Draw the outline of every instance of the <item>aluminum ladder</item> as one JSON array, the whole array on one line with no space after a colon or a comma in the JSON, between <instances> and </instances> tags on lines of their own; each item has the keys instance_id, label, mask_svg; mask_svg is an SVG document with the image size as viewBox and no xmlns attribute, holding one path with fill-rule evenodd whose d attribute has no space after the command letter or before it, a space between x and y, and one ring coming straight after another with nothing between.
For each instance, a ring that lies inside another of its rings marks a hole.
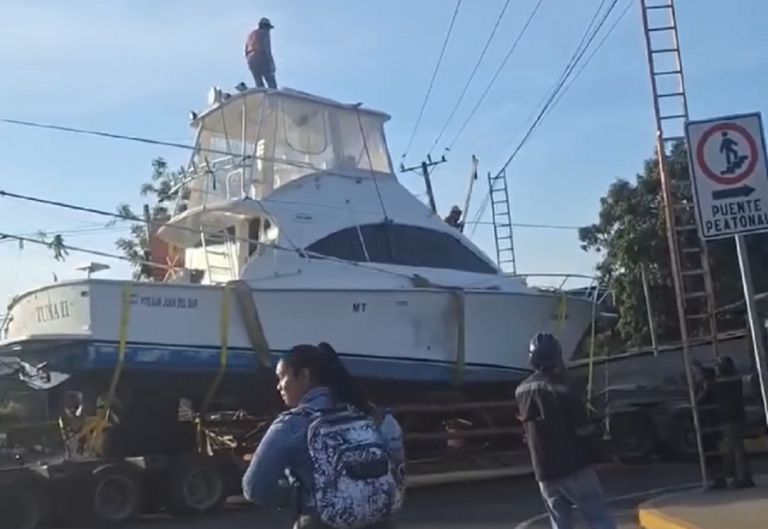
<instances>
[{"instance_id":1,"label":"aluminum ladder","mask_svg":"<svg viewBox=\"0 0 768 529\"><path fill-rule=\"evenodd\" d=\"M498 266L504 271L516 274L516 267L511 210L509 199L506 171L503 169L494 176L488 172L489 193L497 259Z\"/></svg>"}]
</instances>

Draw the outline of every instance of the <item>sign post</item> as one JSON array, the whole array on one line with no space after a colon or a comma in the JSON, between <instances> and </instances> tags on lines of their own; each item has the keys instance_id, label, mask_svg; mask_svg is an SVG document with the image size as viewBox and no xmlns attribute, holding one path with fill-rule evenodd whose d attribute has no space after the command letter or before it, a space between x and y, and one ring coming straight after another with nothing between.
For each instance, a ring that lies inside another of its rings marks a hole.
<instances>
[{"instance_id":1,"label":"sign post","mask_svg":"<svg viewBox=\"0 0 768 529\"><path fill-rule=\"evenodd\" d=\"M764 131L760 112L685 123L699 232L701 238L704 242L728 237L735 237L744 293L766 420L768 422L768 385L766 379L768 375L763 338L763 326L757 313L746 241L747 234L768 232L768 171Z\"/></svg>"}]
</instances>

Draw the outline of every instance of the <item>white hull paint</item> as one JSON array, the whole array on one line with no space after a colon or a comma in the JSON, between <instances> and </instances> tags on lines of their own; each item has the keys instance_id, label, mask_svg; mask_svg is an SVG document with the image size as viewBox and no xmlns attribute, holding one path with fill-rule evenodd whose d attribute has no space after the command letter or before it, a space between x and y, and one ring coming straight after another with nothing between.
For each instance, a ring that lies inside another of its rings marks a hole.
<instances>
[{"instance_id":1,"label":"white hull paint","mask_svg":"<svg viewBox=\"0 0 768 529\"><path fill-rule=\"evenodd\" d=\"M170 370L200 369L212 371L218 369L221 341L224 287L214 286L90 280L54 284L23 294L10 306L8 324L0 347L7 355L17 346L75 341L89 343L88 367L107 367L116 363L121 324L121 297L127 284L132 300L128 316L126 367ZM299 343L330 342L346 359L354 373L376 377L427 381L449 375L458 353L458 325L451 292L435 289L371 290L309 289L303 290L257 289L252 291L270 349L277 356ZM527 366L527 343L535 332L550 331L559 335L566 353L573 351L589 324L590 302L584 299L567 299L565 319L557 318L562 296L552 293L520 293L464 290L465 359L468 381L516 379ZM233 295L227 329L231 369L249 369L257 364ZM434 371L442 366L443 374Z\"/></svg>"}]
</instances>

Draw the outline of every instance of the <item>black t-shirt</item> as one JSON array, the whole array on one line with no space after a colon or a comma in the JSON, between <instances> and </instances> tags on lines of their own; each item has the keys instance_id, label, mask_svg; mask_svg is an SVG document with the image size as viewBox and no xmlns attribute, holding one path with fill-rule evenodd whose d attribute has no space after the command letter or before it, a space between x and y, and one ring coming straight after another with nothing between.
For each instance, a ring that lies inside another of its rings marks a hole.
<instances>
[{"instance_id":1,"label":"black t-shirt","mask_svg":"<svg viewBox=\"0 0 768 529\"><path fill-rule=\"evenodd\" d=\"M515 395L531 455L534 472L538 481L547 481L567 477L589 466L591 459L590 438L595 435L595 429L587 417L585 405L571 389L565 376L560 374L549 374L537 370L517 387Z\"/></svg>"}]
</instances>

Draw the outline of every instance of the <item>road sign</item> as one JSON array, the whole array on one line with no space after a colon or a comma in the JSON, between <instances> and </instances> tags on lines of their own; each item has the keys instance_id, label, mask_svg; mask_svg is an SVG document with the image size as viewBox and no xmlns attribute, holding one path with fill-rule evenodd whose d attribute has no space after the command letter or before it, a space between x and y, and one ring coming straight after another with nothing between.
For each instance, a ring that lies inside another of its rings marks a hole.
<instances>
[{"instance_id":1,"label":"road sign","mask_svg":"<svg viewBox=\"0 0 768 529\"><path fill-rule=\"evenodd\" d=\"M768 231L768 171L764 134L760 112L691 122L686 123L686 132L700 235L705 241L732 236Z\"/></svg>"}]
</instances>

